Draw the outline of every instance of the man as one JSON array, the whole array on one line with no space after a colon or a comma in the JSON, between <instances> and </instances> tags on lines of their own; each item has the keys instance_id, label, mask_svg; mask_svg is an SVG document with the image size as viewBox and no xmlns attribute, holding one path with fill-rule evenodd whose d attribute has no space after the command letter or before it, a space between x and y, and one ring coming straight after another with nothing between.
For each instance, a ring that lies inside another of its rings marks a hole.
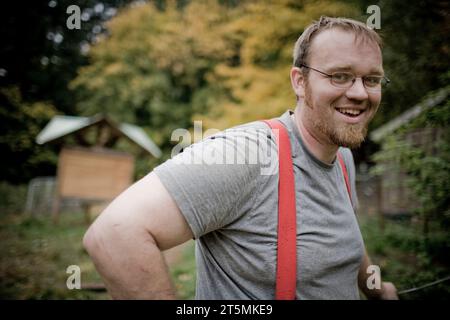
<instances>
[{"instance_id":1,"label":"man","mask_svg":"<svg viewBox=\"0 0 450 320\"><path fill-rule=\"evenodd\" d=\"M279 162L274 139L261 143L259 132L267 129L267 125L259 121L225 131L189 147L182 153L161 165L114 200L89 229L84 238L84 243L113 298L171 299L176 297L161 251L171 248L192 238L196 238L197 278L196 299L274 299L277 249L278 172L270 173L266 165ZM369 263L355 215L357 200L354 186L355 174L353 159L349 149L359 146L366 134L368 124L375 114L380 103L382 83L386 80L382 66L381 41L377 34L361 23L348 19L323 17L306 29L295 45L291 81L298 102L294 112L288 111L279 118L287 129L291 145L295 184L297 223L297 299L360 299L358 287L370 298L397 299L396 290L394 284L383 282L380 288L370 289L367 285ZM204 161L205 154L224 159L255 155L263 156L256 162L236 162ZM335 158L338 151L342 154L351 180L351 203L344 182L343 172Z\"/></svg>"}]
</instances>

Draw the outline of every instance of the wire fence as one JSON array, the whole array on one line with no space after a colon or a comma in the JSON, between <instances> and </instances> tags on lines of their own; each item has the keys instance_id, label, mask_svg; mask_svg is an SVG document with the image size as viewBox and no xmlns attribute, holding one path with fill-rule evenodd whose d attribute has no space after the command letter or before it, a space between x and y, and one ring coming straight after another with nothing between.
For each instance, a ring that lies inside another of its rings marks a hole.
<instances>
[{"instance_id":1,"label":"wire fence","mask_svg":"<svg viewBox=\"0 0 450 320\"><path fill-rule=\"evenodd\" d=\"M51 216L52 208L56 195L57 181L55 177L38 177L33 179L29 182L25 207L25 212L33 216ZM85 210L82 206L82 201L77 199L60 199L60 208L61 212L79 212Z\"/></svg>"}]
</instances>

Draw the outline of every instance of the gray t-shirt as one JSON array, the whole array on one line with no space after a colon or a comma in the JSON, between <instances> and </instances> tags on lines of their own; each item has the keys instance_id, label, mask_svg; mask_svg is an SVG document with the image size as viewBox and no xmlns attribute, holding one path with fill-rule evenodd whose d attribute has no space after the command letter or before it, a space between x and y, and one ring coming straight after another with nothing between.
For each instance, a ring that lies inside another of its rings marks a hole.
<instances>
[{"instance_id":1,"label":"gray t-shirt","mask_svg":"<svg viewBox=\"0 0 450 320\"><path fill-rule=\"evenodd\" d=\"M192 145L176 156L155 168L155 172L174 199L191 228L196 240L197 283L196 288L196 299L274 299L275 293L278 211L278 159L276 145L267 125L259 121L226 130ZM356 276L365 250L355 213L358 198L355 192L355 172L353 158L350 150L345 148L339 150L344 158L351 182L353 208L346 188L342 171L337 160L331 165L321 162L305 147L297 128L290 116L293 111L288 111L279 118L288 130L291 143L295 182L297 221L297 299L360 299Z\"/></svg>"}]
</instances>

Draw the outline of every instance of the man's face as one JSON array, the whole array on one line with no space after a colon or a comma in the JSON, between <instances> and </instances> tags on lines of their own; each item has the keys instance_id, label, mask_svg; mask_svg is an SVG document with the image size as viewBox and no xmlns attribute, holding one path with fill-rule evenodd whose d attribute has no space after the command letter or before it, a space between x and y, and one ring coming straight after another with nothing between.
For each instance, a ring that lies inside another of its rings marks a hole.
<instances>
[{"instance_id":1,"label":"man's face","mask_svg":"<svg viewBox=\"0 0 450 320\"><path fill-rule=\"evenodd\" d=\"M356 79L352 87L345 89L336 87L332 85L329 78L313 70L309 70L307 78L304 83L305 113L306 125L315 138L325 143L352 148L358 147L363 141L367 133L367 127L377 110L381 100L381 92L368 92L364 86L361 78ZM383 75L381 51L376 43L370 43L360 40L356 41L354 33L336 28L321 32L313 39L309 54L308 66L330 74L337 71L343 71L352 73L357 77L369 75ZM353 115L347 115L343 113L353 113Z\"/></svg>"}]
</instances>

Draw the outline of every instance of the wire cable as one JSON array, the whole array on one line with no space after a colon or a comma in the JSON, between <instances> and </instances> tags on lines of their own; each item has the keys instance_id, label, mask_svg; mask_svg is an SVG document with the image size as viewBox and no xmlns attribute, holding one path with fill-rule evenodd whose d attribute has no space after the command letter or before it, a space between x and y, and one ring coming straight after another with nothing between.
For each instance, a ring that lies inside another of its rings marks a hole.
<instances>
[{"instance_id":1,"label":"wire cable","mask_svg":"<svg viewBox=\"0 0 450 320\"><path fill-rule=\"evenodd\" d=\"M396 294L400 295L408 293L417 291L428 287L433 286L440 283L450 280L450 276L448 276L446 277L421 286L408 289L400 291Z\"/></svg>"}]
</instances>

